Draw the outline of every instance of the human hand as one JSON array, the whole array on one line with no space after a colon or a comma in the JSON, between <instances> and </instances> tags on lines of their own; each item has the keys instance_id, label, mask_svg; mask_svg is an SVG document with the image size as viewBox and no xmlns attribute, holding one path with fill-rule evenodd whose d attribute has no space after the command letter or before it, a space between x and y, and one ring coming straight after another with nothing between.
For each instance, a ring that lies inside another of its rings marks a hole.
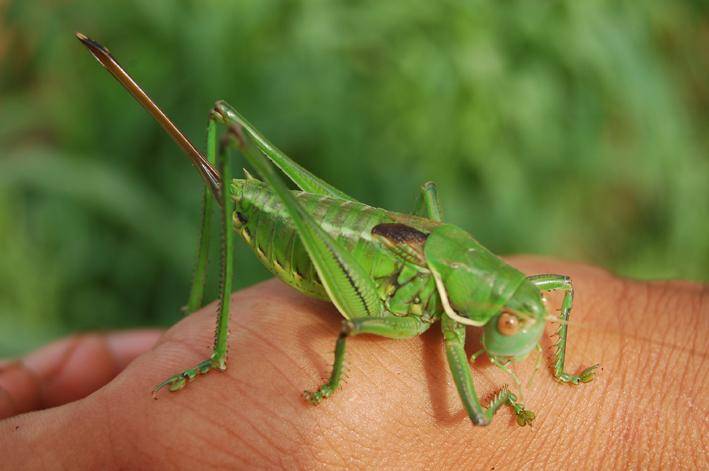
<instances>
[{"instance_id":1,"label":"human hand","mask_svg":"<svg viewBox=\"0 0 709 471\"><path fill-rule=\"evenodd\" d=\"M229 468L266 467L457 468L496 469L572 465L588 468L649 467L656 468L707 467L706 442L707 384L705 362L709 320L706 285L678 282L637 282L617 278L597 268L532 257L513 257L509 262L528 273L560 273L572 276L576 293L567 349L567 370L574 372L598 362L602 367L593 383L577 386L556 383L546 367L536 374L533 386L525 388L524 406L537 413L533 428L516 426L512 412L503 407L489 427L473 427L464 412L449 373L440 330L435 327L417 339L391 340L362 335L348 341L345 385L317 408L303 400L301 391L319 386L329 373L341 317L329 303L308 299L274 279L234 294L228 371L203 375L177 394L161 393L157 402L150 398L153 385L206 357L210 353L215 314L215 303L180 321L159 339L157 331L79 336L19 362L0 365L0 418L0 454L7 469L60 468ZM478 360L472 370L480 396L488 397L511 379L484 360ZM534 353L516 369L524 384L534 371ZM553 342L546 335L544 342L546 358ZM468 332L474 340L478 328ZM477 349L471 339L468 351Z\"/></svg>"}]
</instances>

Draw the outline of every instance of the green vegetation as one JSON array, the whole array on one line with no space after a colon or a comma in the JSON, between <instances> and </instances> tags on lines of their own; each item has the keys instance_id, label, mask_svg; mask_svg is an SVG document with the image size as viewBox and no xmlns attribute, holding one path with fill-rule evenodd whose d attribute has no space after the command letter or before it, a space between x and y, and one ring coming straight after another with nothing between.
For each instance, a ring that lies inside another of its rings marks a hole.
<instances>
[{"instance_id":1,"label":"green vegetation","mask_svg":"<svg viewBox=\"0 0 709 471\"><path fill-rule=\"evenodd\" d=\"M91 1L45 2L16 1L0 5L0 357L21 351L67 331L172 323L186 299L198 229L200 180L176 146L91 58L72 35L79 30L105 43L196 143L203 147L208 109L220 98L234 105L283 150L330 183L369 203L402 211L412 209L420 182L437 180L448 220L464 227L496 253L530 252L586 261L632 277L709 279L709 55L709 18L706 3L685 1L584 2L278 1L274 0L161 2L126 1L111 5ZM237 286L246 286L268 275L243 246L237 253Z\"/></svg>"}]
</instances>

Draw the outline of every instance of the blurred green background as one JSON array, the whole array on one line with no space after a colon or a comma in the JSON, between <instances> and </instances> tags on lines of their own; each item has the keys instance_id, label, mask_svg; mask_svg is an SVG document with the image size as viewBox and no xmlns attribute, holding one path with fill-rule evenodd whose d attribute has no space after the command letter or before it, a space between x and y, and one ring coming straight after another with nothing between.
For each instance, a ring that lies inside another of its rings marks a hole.
<instances>
[{"instance_id":1,"label":"blurred green background","mask_svg":"<svg viewBox=\"0 0 709 471\"><path fill-rule=\"evenodd\" d=\"M0 357L18 353L70 331L173 323L186 297L198 232L200 180L175 145L74 39L73 31L81 31L105 44L201 148L208 110L216 99L227 99L289 155L339 188L371 204L406 212L413 207L419 184L428 179L438 182L447 219L464 227L497 253L531 252L593 263L630 277L709 279L709 6L701 1L371 1L119 1L0 1ZM240 288L268 276L251 253L241 247L237 254L237 283Z\"/></svg>"}]
</instances>

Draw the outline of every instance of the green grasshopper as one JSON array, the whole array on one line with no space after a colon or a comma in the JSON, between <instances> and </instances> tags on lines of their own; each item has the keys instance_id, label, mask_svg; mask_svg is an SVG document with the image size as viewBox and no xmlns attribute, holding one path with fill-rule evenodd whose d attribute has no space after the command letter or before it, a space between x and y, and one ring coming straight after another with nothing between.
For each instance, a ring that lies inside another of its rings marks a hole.
<instances>
[{"instance_id":1,"label":"green grasshopper","mask_svg":"<svg viewBox=\"0 0 709 471\"><path fill-rule=\"evenodd\" d=\"M99 62L148 110L187 154L205 182L201 235L196 269L186 310L193 313L203 305L210 223L213 200L220 206L223 236L222 284L213 352L209 358L155 386L154 394L164 387L175 392L202 373L226 369L228 327L233 271L234 232L238 233L274 275L306 295L331 301L344 318L335 348L335 360L329 380L315 391L306 391L303 396L314 405L331 396L341 383L347 338L361 334L373 334L397 340L419 336L440 319L449 366L464 407L474 425L488 425L499 408L505 404L511 407L520 426L531 424L536 415L524 407L507 387L503 387L484 408L474 388L469 360L464 349L466 326L483 327L482 347L493 363L509 373L508 362L523 359L538 345L548 319L560 321L553 368L557 381L573 384L592 381L597 364L574 376L564 371L568 319L573 300L573 286L568 276L550 274L526 276L494 255L462 229L443 221L435 184L431 182L422 185L418 211L412 216L365 205L308 172L274 146L231 106L222 101L217 102L209 115L206 157L202 155L118 63L104 46L78 32L76 36ZM257 180L246 172L246 179L232 179L227 161L229 147L236 147L264 180ZM560 319L550 317L543 301L542 291L564 291ZM301 191L290 191L272 165L277 166ZM222 140L217 139L217 125L227 128Z\"/></svg>"}]
</instances>

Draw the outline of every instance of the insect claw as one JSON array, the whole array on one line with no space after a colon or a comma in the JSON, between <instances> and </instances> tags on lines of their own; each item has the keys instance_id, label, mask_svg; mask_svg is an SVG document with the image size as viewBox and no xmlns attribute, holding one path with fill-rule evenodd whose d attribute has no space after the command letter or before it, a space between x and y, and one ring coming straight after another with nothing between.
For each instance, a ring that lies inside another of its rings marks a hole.
<instances>
[{"instance_id":1,"label":"insect claw","mask_svg":"<svg viewBox=\"0 0 709 471\"><path fill-rule=\"evenodd\" d=\"M519 426L524 426L528 425L531 427L534 420L536 416L534 412L524 409L517 413L517 416L516 420Z\"/></svg>"},{"instance_id":2,"label":"insect claw","mask_svg":"<svg viewBox=\"0 0 709 471\"><path fill-rule=\"evenodd\" d=\"M596 364L592 366L583 370L579 376L580 382L585 383L591 382L594 379L596 371L599 368L600 364Z\"/></svg>"},{"instance_id":3,"label":"insect claw","mask_svg":"<svg viewBox=\"0 0 709 471\"><path fill-rule=\"evenodd\" d=\"M326 396L319 390L314 392L308 390L304 390L303 395L304 399L311 403L313 405L319 405Z\"/></svg>"},{"instance_id":4,"label":"insect claw","mask_svg":"<svg viewBox=\"0 0 709 471\"><path fill-rule=\"evenodd\" d=\"M184 387L186 383L186 380L182 373L171 377L154 387L152 391L152 395L153 399L157 400L159 391L167 386L169 391L174 392Z\"/></svg>"}]
</instances>

